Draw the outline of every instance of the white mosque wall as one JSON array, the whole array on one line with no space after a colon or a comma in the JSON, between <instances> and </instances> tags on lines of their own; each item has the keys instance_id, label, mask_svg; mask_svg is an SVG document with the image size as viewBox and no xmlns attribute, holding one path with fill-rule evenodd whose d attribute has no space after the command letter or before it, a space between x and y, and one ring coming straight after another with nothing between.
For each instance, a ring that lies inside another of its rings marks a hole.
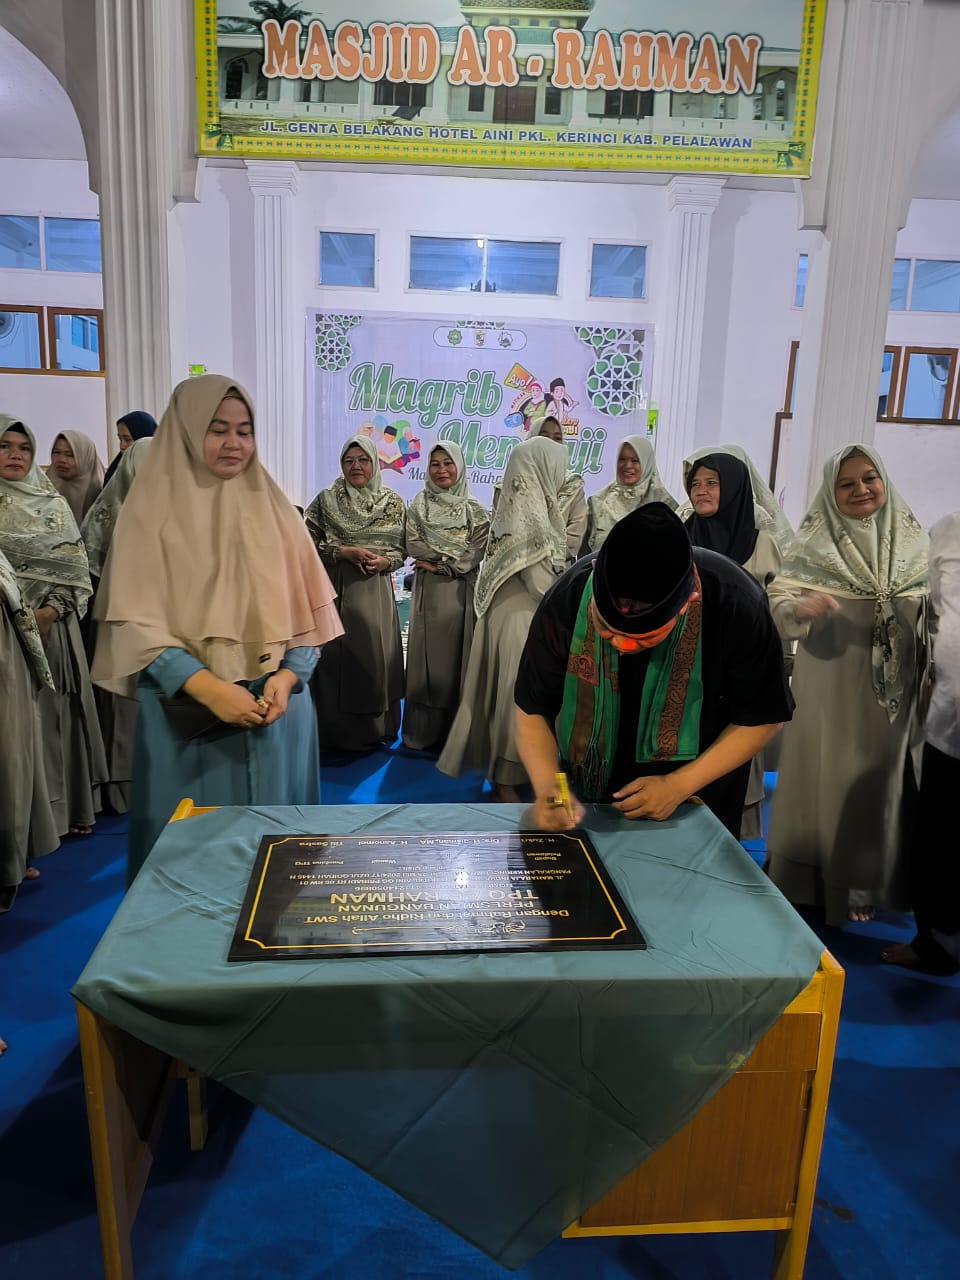
<instances>
[{"instance_id":1,"label":"white mosque wall","mask_svg":"<svg viewBox=\"0 0 960 1280\"><path fill-rule=\"evenodd\" d=\"M0 372L0 411L22 417L37 435L39 461L47 462L55 434L64 429L79 429L91 436L105 459L115 445L109 437L105 414L105 390L103 377L44 372L16 373ZM98 217L98 198L90 191L86 161L71 160L36 160L0 158L0 214L81 218ZM102 288L100 274L0 268L0 309L33 306L101 308Z\"/></svg>"},{"instance_id":2,"label":"white mosque wall","mask_svg":"<svg viewBox=\"0 0 960 1280\"><path fill-rule=\"evenodd\" d=\"M657 400L657 335L673 306L663 259L669 217L664 185L317 169L301 169L292 201L295 248L291 303L299 317L311 308L402 312L445 316L540 317L653 325L654 333L652 395ZM712 221L697 421L696 444L737 442L747 449L764 475L769 469L776 413L782 409L791 341L799 338L802 313L794 304L797 256L806 251L815 270L820 233L798 231L798 197L789 189L759 191L726 187ZM232 373L256 395L254 201L243 164L206 166L197 203L176 205L170 215L173 381L185 376L191 363ZM562 245L559 290L556 298L444 293L408 289L408 243L411 234L558 239ZM43 459L57 431L69 425L85 431L110 455L102 378L52 374L0 373L0 410L20 414L37 431ZM896 482L927 523L957 504L952 478L960 465L960 427L879 423L876 438ZM83 161L0 160L0 212L95 217L97 208ZM321 288L316 281L319 230L363 230L377 233L378 279L371 290ZM0 305L101 306L101 277L87 274L0 269ZM593 240L648 244L646 299L589 299L590 244ZM897 256L960 259L960 203L918 199L897 241ZM894 345L960 347L960 314L890 312L886 341ZM305 373L302 348L295 350L286 369L302 401ZM298 447L303 429L303 411L281 428ZM330 467L319 459L306 487L329 482ZM109 361L110 316L104 333ZM664 479L676 491L678 477Z\"/></svg>"}]
</instances>

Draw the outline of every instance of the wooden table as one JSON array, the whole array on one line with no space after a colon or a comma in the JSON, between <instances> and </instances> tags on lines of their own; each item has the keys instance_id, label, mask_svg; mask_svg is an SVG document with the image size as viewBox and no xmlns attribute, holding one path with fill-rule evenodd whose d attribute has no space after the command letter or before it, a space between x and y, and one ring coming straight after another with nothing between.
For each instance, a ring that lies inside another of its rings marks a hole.
<instances>
[{"instance_id":1,"label":"wooden table","mask_svg":"<svg viewBox=\"0 0 960 1280\"><path fill-rule=\"evenodd\" d=\"M737 1072L683 1129L564 1232L565 1236L650 1234L769 1230L776 1233L773 1280L800 1280L803 1274L843 989L843 971L825 950L816 975L782 1015ZM146 1183L170 1094L177 1077L186 1075L190 1094L191 1146L201 1148L206 1134L200 1081L179 1062L121 1030L76 1001L104 1268L106 1280L133 1280L130 1233ZM174 822L204 811L184 800L173 817Z\"/></svg>"}]
</instances>

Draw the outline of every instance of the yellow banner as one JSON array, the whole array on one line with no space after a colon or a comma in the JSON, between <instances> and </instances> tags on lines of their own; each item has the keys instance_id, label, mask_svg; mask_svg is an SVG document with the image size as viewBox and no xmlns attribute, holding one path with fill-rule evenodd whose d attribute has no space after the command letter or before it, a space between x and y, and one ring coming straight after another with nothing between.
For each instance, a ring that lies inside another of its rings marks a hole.
<instances>
[{"instance_id":1,"label":"yellow banner","mask_svg":"<svg viewBox=\"0 0 960 1280\"><path fill-rule=\"evenodd\" d=\"M459 0L410 0L402 19L385 0L323 5L321 18L298 5L254 0L196 0L199 153L339 161L553 169L644 170L809 175L825 0L766 0L732 5L740 30L726 28L723 0L674 0L668 11L675 30L641 30L627 24L637 7L629 0Z\"/></svg>"}]
</instances>

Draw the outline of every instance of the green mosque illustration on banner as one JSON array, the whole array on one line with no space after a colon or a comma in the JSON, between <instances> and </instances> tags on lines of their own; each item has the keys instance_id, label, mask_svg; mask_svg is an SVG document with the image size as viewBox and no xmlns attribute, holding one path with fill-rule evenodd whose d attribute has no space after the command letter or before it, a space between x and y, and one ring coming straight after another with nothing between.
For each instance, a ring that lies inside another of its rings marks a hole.
<instances>
[{"instance_id":1,"label":"green mosque illustration on banner","mask_svg":"<svg viewBox=\"0 0 960 1280\"><path fill-rule=\"evenodd\" d=\"M439 0L302 5L256 0L197 0L199 153L491 167L809 174L825 0L760 0L732 5L727 19L723 0L676 0L669 6L623 0Z\"/></svg>"}]
</instances>

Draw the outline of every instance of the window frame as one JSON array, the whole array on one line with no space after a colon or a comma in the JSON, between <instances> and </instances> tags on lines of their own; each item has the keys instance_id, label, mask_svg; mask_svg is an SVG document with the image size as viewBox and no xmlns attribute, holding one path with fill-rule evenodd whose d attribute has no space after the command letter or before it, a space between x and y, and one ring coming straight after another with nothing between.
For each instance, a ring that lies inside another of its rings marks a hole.
<instances>
[{"instance_id":1,"label":"window frame","mask_svg":"<svg viewBox=\"0 0 960 1280\"><path fill-rule=\"evenodd\" d=\"M324 290L345 290L370 293L378 293L380 288L380 249L378 232L374 229L358 228L354 226L348 228L324 226L317 226L315 239L317 272L315 279L315 287ZM321 239L322 235L355 235L372 236L374 241L373 260L373 285L324 284L320 279L321 265Z\"/></svg>"},{"instance_id":2,"label":"window frame","mask_svg":"<svg viewBox=\"0 0 960 1280\"><path fill-rule=\"evenodd\" d=\"M407 231L406 276L405 293L432 295L445 294L458 298L467 296L475 298L491 296L497 298L503 297L541 299L545 298L562 299L562 266L565 241L563 237L544 239L532 239L502 234L490 234L479 232L475 234L452 234L421 231ZM501 243L551 245L557 248L557 268L556 291L552 293L540 292L527 293L509 290L488 290L487 285L487 270L488 250L491 241ZM471 288L466 290L445 289L413 284L411 279L413 246L414 239L444 240L482 242L480 288L477 292Z\"/></svg>"},{"instance_id":3,"label":"window frame","mask_svg":"<svg viewBox=\"0 0 960 1280\"><path fill-rule=\"evenodd\" d=\"M903 345L901 349L901 365L897 373L902 372L897 388L895 421L911 424L934 425L940 426L951 423L950 410L956 399L956 391L958 352L956 347L913 346ZM950 360L944 395L944 404L943 415L939 418L923 418L905 417L903 412L910 355L947 355Z\"/></svg>"},{"instance_id":4,"label":"window frame","mask_svg":"<svg viewBox=\"0 0 960 1280\"><path fill-rule=\"evenodd\" d=\"M41 366L33 368L0 367L0 373L51 376L86 377L105 377L106 353L106 340L103 309L83 306L59 306L44 304L0 303L0 311L33 313L37 315L38 323ZM83 316L96 319L98 328L98 368L85 370L59 368L54 363L56 356L56 335L55 330L56 316Z\"/></svg>"},{"instance_id":5,"label":"window frame","mask_svg":"<svg viewBox=\"0 0 960 1280\"><path fill-rule=\"evenodd\" d=\"M38 230L38 241L37 246L38 250L39 266L0 266L0 272L10 271L27 272L46 271L46 250L44 228L44 214L35 213L0 211L0 217L11 218L31 219L36 221Z\"/></svg>"},{"instance_id":6,"label":"window frame","mask_svg":"<svg viewBox=\"0 0 960 1280\"><path fill-rule=\"evenodd\" d=\"M586 267L586 299L591 300L598 300L606 302L619 303L647 304L650 300L651 258L651 241L625 241L621 238L598 237L588 240L589 250ZM642 248L644 252L644 293L639 297L632 297L601 295L595 295L591 292L593 268L593 250L595 245L610 245L626 248Z\"/></svg>"},{"instance_id":7,"label":"window frame","mask_svg":"<svg viewBox=\"0 0 960 1280\"><path fill-rule=\"evenodd\" d=\"M91 377L105 377L105 340L103 310L98 308L82 307L47 306L47 346L50 367L45 372L60 375ZM56 320L57 316L86 316L96 320L98 336L98 368L87 370L65 369L55 365L56 355Z\"/></svg>"},{"instance_id":8,"label":"window frame","mask_svg":"<svg viewBox=\"0 0 960 1280\"><path fill-rule=\"evenodd\" d=\"M29 374L44 374L51 371L47 368L47 327L44 314L46 308L42 305L38 305L15 303L8 304L0 302L0 312L21 313L31 313L37 315L38 338L41 362L39 367L28 367L0 366L0 373ZM11 268L18 270L24 268Z\"/></svg>"},{"instance_id":9,"label":"window frame","mask_svg":"<svg viewBox=\"0 0 960 1280\"><path fill-rule=\"evenodd\" d=\"M911 255L909 259L910 265L904 312L930 316L960 316L960 299L956 308L951 310L919 308L914 308L912 304L916 275L917 262L949 263L960 268L960 258L952 256L928 255L919 256Z\"/></svg>"}]
</instances>

